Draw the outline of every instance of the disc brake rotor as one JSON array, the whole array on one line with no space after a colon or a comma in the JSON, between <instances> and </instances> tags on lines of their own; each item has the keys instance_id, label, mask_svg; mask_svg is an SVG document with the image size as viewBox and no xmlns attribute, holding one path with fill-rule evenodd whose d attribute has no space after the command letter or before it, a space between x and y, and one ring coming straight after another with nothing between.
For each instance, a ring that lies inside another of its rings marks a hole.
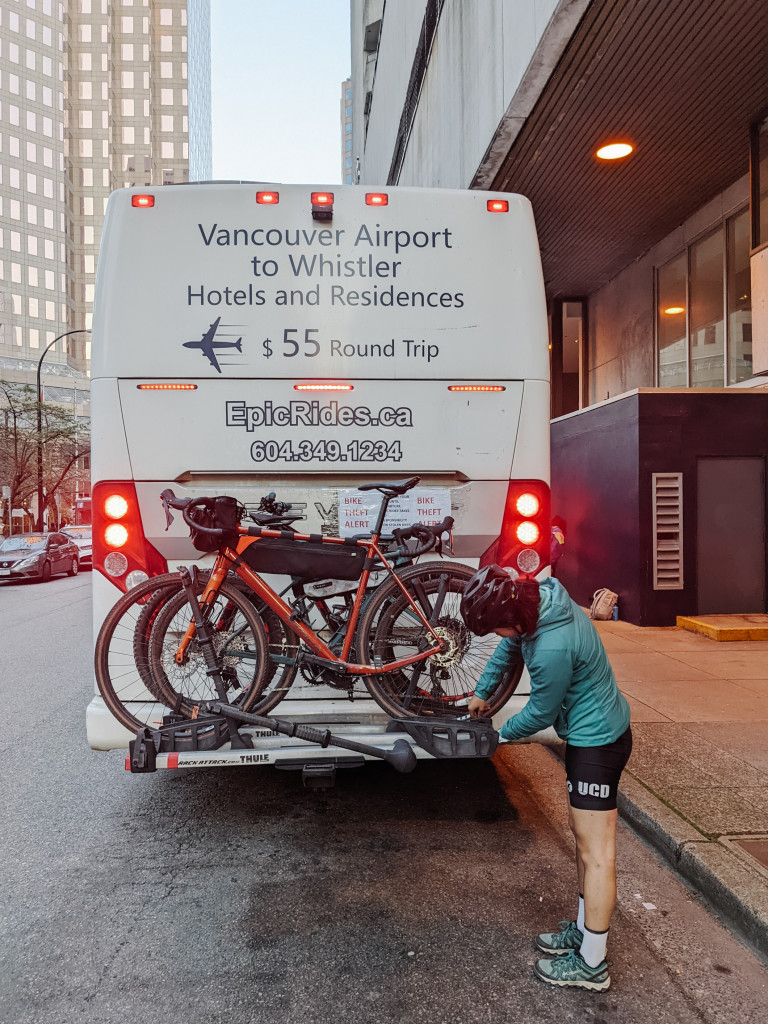
<instances>
[{"instance_id":1,"label":"disc brake rotor","mask_svg":"<svg viewBox=\"0 0 768 1024\"><path fill-rule=\"evenodd\" d=\"M471 642L472 634L460 620L450 617L442 617L432 629L445 646L442 651L430 656L429 661L431 665L441 668L446 668L460 663Z\"/></svg>"}]
</instances>

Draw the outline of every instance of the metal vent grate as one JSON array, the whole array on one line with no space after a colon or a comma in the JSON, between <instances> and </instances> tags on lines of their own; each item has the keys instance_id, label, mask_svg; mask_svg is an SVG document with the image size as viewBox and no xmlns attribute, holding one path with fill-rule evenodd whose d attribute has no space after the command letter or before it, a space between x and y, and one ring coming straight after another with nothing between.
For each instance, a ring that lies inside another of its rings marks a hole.
<instances>
[{"instance_id":1,"label":"metal vent grate","mask_svg":"<svg viewBox=\"0 0 768 1024\"><path fill-rule=\"evenodd\" d=\"M653 586L655 590L668 589L682 590L684 586L683 577L683 512L682 473L653 473L652 477L653 525Z\"/></svg>"}]
</instances>

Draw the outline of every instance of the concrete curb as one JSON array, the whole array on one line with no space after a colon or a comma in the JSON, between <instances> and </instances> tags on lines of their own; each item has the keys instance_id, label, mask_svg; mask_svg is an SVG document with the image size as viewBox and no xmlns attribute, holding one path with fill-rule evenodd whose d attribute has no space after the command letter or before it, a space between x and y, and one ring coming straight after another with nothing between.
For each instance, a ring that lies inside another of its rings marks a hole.
<instances>
[{"instance_id":1,"label":"concrete curb","mask_svg":"<svg viewBox=\"0 0 768 1024\"><path fill-rule=\"evenodd\" d=\"M717 839L711 839L697 830L628 772L622 778L618 799L619 812L623 820L663 855L679 874L704 895L723 916L736 927L761 954L768 957L768 887L759 869L752 870L749 864Z\"/></svg>"}]
</instances>

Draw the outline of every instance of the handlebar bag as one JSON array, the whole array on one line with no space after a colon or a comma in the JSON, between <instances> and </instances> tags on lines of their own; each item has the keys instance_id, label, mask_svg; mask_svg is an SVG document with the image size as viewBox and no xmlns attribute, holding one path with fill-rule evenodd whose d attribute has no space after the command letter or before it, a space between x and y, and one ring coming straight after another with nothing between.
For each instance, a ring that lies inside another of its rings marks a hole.
<instances>
[{"instance_id":1,"label":"handlebar bag","mask_svg":"<svg viewBox=\"0 0 768 1024\"><path fill-rule=\"evenodd\" d=\"M243 561L256 572L288 575L308 581L326 579L357 581L362 574L366 552L365 548L354 545L325 544L318 542L265 537L256 538L242 553Z\"/></svg>"},{"instance_id":2,"label":"handlebar bag","mask_svg":"<svg viewBox=\"0 0 768 1024\"><path fill-rule=\"evenodd\" d=\"M236 499L228 496L219 496L213 500L213 507L194 506L189 511L189 516L194 522L207 529L222 530L222 535L211 535L190 527L190 537L196 550L208 553L218 550L223 541L234 545L237 541L236 529L238 522L238 503Z\"/></svg>"}]
</instances>

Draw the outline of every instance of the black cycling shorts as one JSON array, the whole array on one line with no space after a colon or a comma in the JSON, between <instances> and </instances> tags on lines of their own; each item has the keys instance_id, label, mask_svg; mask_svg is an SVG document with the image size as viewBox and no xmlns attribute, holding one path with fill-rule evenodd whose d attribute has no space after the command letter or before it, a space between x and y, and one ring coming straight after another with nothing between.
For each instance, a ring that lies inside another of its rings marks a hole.
<instances>
[{"instance_id":1,"label":"black cycling shorts","mask_svg":"<svg viewBox=\"0 0 768 1024\"><path fill-rule=\"evenodd\" d=\"M593 747L580 747L567 744L565 763L570 806L575 808L594 810L611 810L617 808L617 795L620 776L629 758L632 748L632 733L630 726L614 743Z\"/></svg>"}]
</instances>

